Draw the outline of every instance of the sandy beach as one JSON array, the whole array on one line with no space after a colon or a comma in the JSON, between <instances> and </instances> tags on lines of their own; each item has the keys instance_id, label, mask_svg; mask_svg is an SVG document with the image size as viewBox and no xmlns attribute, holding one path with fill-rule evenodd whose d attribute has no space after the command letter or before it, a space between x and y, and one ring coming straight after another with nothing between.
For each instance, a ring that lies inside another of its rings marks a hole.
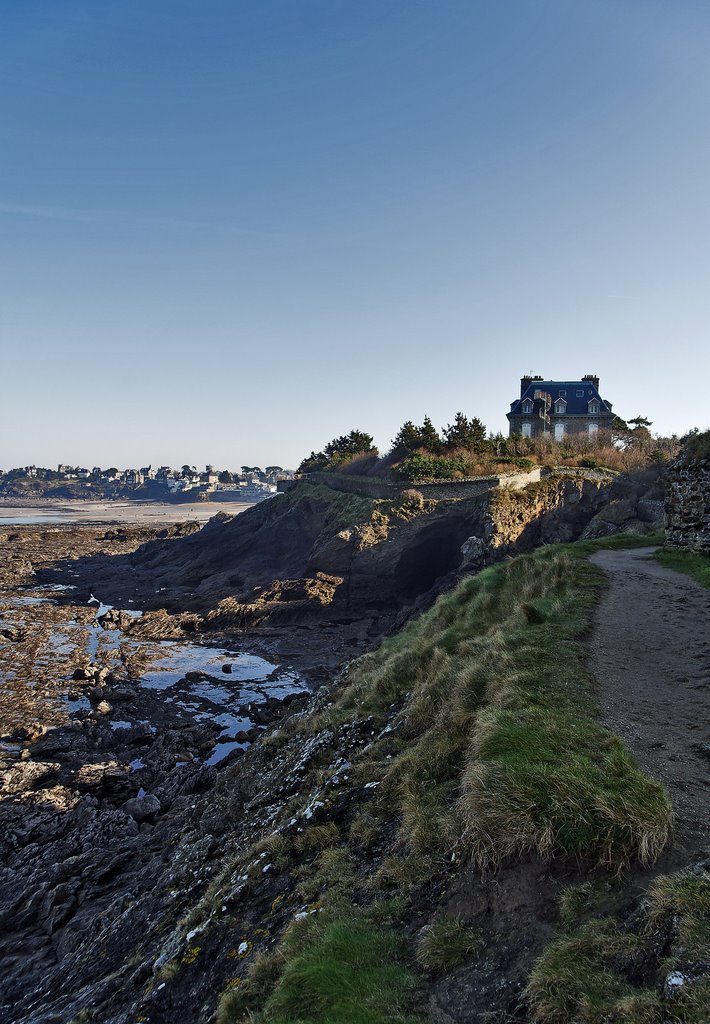
<instances>
[{"instance_id":1,"label":"sandy beach","mask_svg":"<svg viewBox=\"0 0 710 1024\"><path fill-rule=\"evenodd\" d=\"M235 516L247 508L251 504L198 502L182 504L130 501L87 501L77 500L0 503L0 525L26 525L97 524L166 525L191 521L205 522L222 511Z\"/></svg>"}]
</instances>

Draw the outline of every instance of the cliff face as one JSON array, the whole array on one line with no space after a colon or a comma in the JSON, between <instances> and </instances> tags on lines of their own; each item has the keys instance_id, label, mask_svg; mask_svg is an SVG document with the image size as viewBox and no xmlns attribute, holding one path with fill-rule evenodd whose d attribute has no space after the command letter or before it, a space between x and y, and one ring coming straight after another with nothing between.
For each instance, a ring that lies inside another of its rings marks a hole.
<instances>
[{"instance_id":1,"label":"cliff face","mask_svg":"<svg viewBox=\"0 0 710 1024\"><path fill-rule=\"evenodd\" d=\"M155 541L122 558L97 558L73 565L74 581L116 605L130 599L134 607L182 614L176 629L227 629L258 625L281 626L307 622L366 623L378 635L401 623L413 611L427 606L439 592L454 584L458 578L506 556L529 551L540 544L577 540L588 528L606 533L638 523L638 496L626 500L629 507L616 524L594 522L615 499L619 484L607 475L553 475L520 491L498 491L472 499L429 501L413 490L390 502L341 493L303 483L289 493L263 503L234 518L220 513L196 534L168 542ZM155 618L148 616L136 629L157 629ZM165 615L159 625L165 636Z\"/></svg>"}]
</instances>

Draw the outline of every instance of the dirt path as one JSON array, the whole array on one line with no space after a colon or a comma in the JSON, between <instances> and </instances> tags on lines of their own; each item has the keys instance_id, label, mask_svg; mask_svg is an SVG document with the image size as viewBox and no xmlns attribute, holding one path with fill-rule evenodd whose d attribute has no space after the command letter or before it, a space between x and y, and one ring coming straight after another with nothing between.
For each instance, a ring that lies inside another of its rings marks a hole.
<instances>
[{"instance_id":1,"label":"dirt path","mask_svg":"<svg viewBox=\"0 0 710 1024\"><path fill-rule=\"evenodd\" d=\"M622 737L646 772L664 783L674 806L676 846L690 853L710 849L710 591L688 577L663 567L650 557L653 548L599 552L591 560L608 574L610 585L597 610L590 646L591 666L598 680L600 701L608 727Z\"/></svg>"}]
</instances>

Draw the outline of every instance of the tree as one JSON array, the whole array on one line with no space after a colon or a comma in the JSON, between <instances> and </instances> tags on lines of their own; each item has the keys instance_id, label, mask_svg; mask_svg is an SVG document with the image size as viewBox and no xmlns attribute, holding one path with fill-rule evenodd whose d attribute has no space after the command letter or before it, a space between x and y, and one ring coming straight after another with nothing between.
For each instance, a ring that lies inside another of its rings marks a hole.
<instances>
[{"instance_id":1,"label":"tree","mask_svg":"<svg viewBox=\"0 0 710 1024\"><path fill-rule=\"evenodd\" d=\"M416 427L412 421L406 421L402 426L393 440L390 451L390 455L396 458L402 458L418 450L421 446L421 438L420 429Z\"/></svg>"},{"instance_id":2,"label":"tree","mask_svg":"<svg viewBox=\"0 0 710 1024\"><path fill-rule=\"evenodd\" d=\"M425 416L422 426L419 429L419 447L425 449L431 453L436 454L442 450L442 440L440 435L434 426L429 416Z\"/></svg>"},{"instance_id":3,"label":"tree","mask_svg":"<svg viewBox=\"0 0 710 1024\"><path fill-rule=\"evenodd\" d=\"M444 442L447 450L454 450L460 448L478 452L484 451L487 447L485 426L478 418L474 417L470 420L460 411L455 416L454 423L447 426L444 431Z\"/></svg>"},{"instance_id":4,"label":"tree","mask_svg":"<svg viewBox=\"0 0 710 1024\"><path fill-rule=\"evenodd\" d=\"M396 458L403 458L418 451L425 450L432 454L438 454L442 448L442 441L429 416L425 416L423 423L419 428L411 421L405 421L392 443L390 455Z\"/></svg>"},{"instance_id":5,"label":"tree","mask_svg":"<svg viewBox=\"0 0 710 1024\"><path fill-rule=\"evenodd\" d=\"M232 473L227 470L224 470L220 472L218 479L220 483L225 484L231 484L233 481Z\"/></svg>"},{"instance_id":6,"label":"tree","mask_svg":"<svg viewBox=\"0 0 710 1024\"><path fill-rule=\"evenodd\" d=\"M325 469L328 464L328 459L324 452L317 452L312 451L309 456L303 459L298 468L297 473L304 473L313 472L321 469Z\"/></svg>"},{"instance_id":7,"label":"tree","mask_svg":"<svg viewBox=\"0 0 710 1024\"><path fill-rule=\"evenodd\" d=\"M628 425L634 427L650 428L652 422L645 417L639 415L632 419L628 420Z\"/></svg>"},{"instance_id":8,"label":"tree","mask_svg":"<svg viewBox=\"0 0 710 1024\"><path fill-rule=\"evenodd\" d=\"M277 466L268 466L264 468L267 475L272 475L284 472L283 467Z\"/></svg>"},{"instance_id":9,"label":"tree","mask_svg":"<svg viewBox=\"0 0 710 1024\"><path fill-rule=\"evenodd\" d=\"M358 430L352 430L349 434L336 438L325 447L324 451L331 461L347 461L359 455L368 454L377 454L377 450L374 446L372 435Z\"/></svg>"},{"instance_id":10,"label":"tree","mask_svg":"<svg viewBox=\"0 0 710 1024\"><path fill-rule=\"evenodd\" d=\"M302 461L298 471L302 473L311 472L318 469L328 469L351 461L358 456L369 455L377 456L378 450L374 445L372 435L358 430L353 430L348 434L334 439L326 445L323 451L318 453L312 452L310 456Z\"/></svg>"},{"instance_id":11,"label":"tree","mask_svg":"<svg viewBox=\"0 0 710 1024\"><path fill-rule=\"evenodd\" d=\"M186 477L192 476L196 472L195 467L191 467L189 464L184 464L181 469L181 476Z\"/></svg>"}]
</instances>

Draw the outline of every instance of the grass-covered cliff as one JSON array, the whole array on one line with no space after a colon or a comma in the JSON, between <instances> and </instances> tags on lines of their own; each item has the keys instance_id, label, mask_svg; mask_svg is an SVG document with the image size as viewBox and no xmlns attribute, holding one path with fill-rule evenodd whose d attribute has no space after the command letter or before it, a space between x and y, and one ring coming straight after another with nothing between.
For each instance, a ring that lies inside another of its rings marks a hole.
<instances>
[{"instance_id":1,"label":"grass-covered cliff","mask_svg":"<svg viewBox=\"0 0 710 1024\"><path fill-rule=\"evenodd\" d=\"M298 762L303 773L296 789L274 805L271 824L247 850L234 850L183 928L219 932L221 947L241 936L245 952L227 967L216 1015L217 1022L407 1024L416 1020L533 1020L542 1024L627 1022L699 1021L704 988L694 989L677 1016L665 1016L658 985L677 964L706 956L710 882L706 874L660 877L631 925L616 915L629 901L625 878L653 863L669 840L672 808L662 787L642 773L619 739L600 725L582 640L604 579L586 557L600 542L542 549L470 577L377 650L352 663L332 694L267 736L262 754L281 778ZM263 928L247 932L239 922L241 900L255 900L270 908ZM626 953L640 960L633 985L623 962ZM671 920L681 922L681 937L668 925ZM471 1004L461 1017L460 998ZM635 543L624 537L606 544Z\"/></svg>"}]
</instances>

